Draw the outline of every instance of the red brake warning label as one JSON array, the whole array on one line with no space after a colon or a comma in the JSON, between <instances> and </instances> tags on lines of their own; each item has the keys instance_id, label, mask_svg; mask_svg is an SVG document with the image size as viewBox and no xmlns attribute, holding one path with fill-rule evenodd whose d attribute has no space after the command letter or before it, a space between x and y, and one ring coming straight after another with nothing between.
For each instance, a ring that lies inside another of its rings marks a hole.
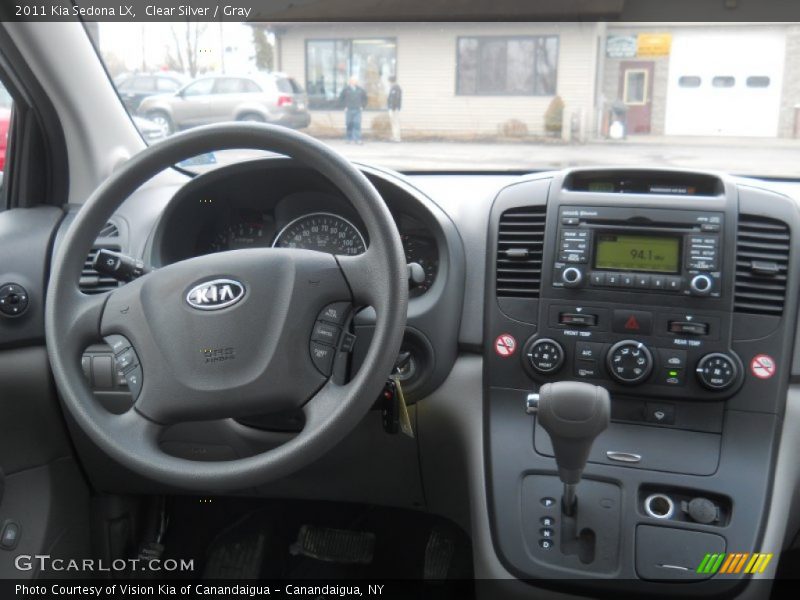
<instances>
[{"instance_id":1,"label":"red brake warning label","mask_svg":"<svg viewBox=\"0 0 800 600\"><path fill-rule=\"evenodd\" d=\"M498 355L502 357L508 357L514 354L517 346L517 343L514 337L509 334L500 334L495 341L495 350Z\"/></svg>"},{"instance_id":2,"label":"red brake warning label","mask_svg":"<svg viewBox=\"0 0 800 600\"><path fill-rule=\"evenodd\" d=\"M764 354L757 354L752 360L750 366L751 371L754 376L760 379L768 379L775 375L776 369L776 362L771 356Z\"/></svg>"}]
</instances>

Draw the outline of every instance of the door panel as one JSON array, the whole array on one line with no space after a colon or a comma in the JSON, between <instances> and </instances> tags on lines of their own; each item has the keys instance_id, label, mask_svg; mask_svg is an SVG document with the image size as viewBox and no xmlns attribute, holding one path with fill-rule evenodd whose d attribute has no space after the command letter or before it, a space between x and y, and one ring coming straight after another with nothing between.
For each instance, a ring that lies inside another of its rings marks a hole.
<instances>
[{"instance_id":1,"label":"door panel","mask_svg":"<svg viewBox=\"0 0 800 600\"><path fill-rule=\"evenodd\" d=\"M44 342L44 305L50 254L56 229L62 221L62 210L53 207L7 209L0 214L0 286L11 282L25 291L27 308L12 316L0 313L0 477L4 478L0 499L0 525L11 520L19 526L18 546L11 552L0 550L0 577L32 578L38 575L36 570L20 572L13 567L13 558L18 554L48 554L60 557L73 555L90 557L88 530L88 488L75 459L51 373Z\"/></svg>"}]
</instances>

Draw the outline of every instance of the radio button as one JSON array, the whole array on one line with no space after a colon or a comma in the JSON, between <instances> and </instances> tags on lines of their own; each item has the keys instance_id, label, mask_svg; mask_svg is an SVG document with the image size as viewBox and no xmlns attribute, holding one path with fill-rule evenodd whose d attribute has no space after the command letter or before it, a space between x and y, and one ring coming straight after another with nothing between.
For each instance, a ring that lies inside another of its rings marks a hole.
<instances>
[{"instance_id":1,"label":"radio button","mask_svg":"<svg viewBox=\"0 0 800 600\"><path fill-rule=\"evenodd\" d=\"M680 291L682 288L682 277L676 277L672 276L666 278L666 289L670 291Z\"/></svg>"},{"instance_id":2,"label":"radio button","mask_svg":"<svg viewBox=\"0 0 800 600\"><path fill-rule=\"evenodd\" d=\"M690 283L690 290L693 295L705 296L711 293L713 289L713 282L712 278L704 274L698 274L693 277Z\"/></svg>"},{"instance_id":3,"label":"radio button","mask_svg":"<svg viewBox=\"0 0 800 600\"><path fill-rule=\"evenodd\" d=\"M651 285L651 280L652 280L650 275L640 275L635 275L635 287L643 289L648 289Z\"/></svg>"},{"instance_id":4,"label":"radio button","mask_svg":"<svg viewBox=\"0 0 800 600\"><path fill-rule=\"evenodd\" d=\"M576 217L562 217L561 224L567 226L577 226L579 223L579 219Z\"/></svg>"},{"instance_id":5,"label":"radio button","mask_svg":"<svg viewBox=\"0 0 800 600\"><path fill-rule=\"evenodd\" d=\"M591 285L596 286L604 286L606 283L606 273L602 272L592 272L590 275L590 281Z\"/></svg>"},{"instance_id":6,"label":"radio button","mask_svg":"<svg viewBox=\"0 0 800 600\"><path fill-rule=\"evenodd\" d=\"M612 330L618 333L649 335L652 331L653 316L651 312L622 309L613 311L612 324Z\"/></svg>"},{"instance_id":7,"label":"radio button","mask_svg":"<svg viewBox=\"0 0 800 600\"><path fill-rule=\"evenodd\" d=\"M633 288L634 286L635 279L633 274L626 273L622 273L620 277L620 287Z\"/></svg>"},{"instance_id":8,"label":"radio button","mask_svg":"<svg viewBox=\"0 0 800 600\"><path fill-rule=\"evenodd\" d=\"M661 290L666 289L666 282L667 278L664 276L653 275L651 279L650 289Z\"/></svg>"},{"instance_id":9,"label":"radio button","mask_svg":"<svg viewBox=\"0 0 800 600\"><path fill-rule=\"evenodd\" d=\"M716 223L705 223L701 224L701 231L706 232L719 232L720 230L720 224Z\"/></svg>"},{"instance_id":10,"label":"radio button","mask_svg":"<svg viewBox=\"0 0 800 600\"><path fill-rule=\"evenodd\" d=\"M605 285L609 287L620 287L620 281L621 277L619 273L612 273L610 272L606 274L606 280Z\"/></svg>"},{"instance_id":11,"label":"radio button","mask_svg":"<svg viewBox=\"0 0 800 600\"><path fill-rule=\"evenodd\" d=\"M575 267L568 267L561 273L561 277L563 284L567 287L576 287L580 285L583 279L583 275L580 269Z\"/></svg>"}]
</instances>

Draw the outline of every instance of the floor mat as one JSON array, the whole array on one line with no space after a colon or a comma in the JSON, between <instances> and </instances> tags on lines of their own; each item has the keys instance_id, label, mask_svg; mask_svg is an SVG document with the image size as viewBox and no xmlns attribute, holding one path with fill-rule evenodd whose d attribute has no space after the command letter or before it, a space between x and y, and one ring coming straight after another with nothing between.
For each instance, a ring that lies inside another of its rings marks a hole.
<instances>
[{"instance_id":1,"label":"floor mat","mask_svg":"<svg viewBox=\"0 0 800 600\"><path fill-rule=\"evenodd\" d=\"M307 501L222 499L172 498L170 508L171 519L165 542L167 557L194 558L197 570L207 577L286 579L472 579L472 554L470 540L462 530L447 520L416 511L340 503ZM305 526L305 535L312 534L300 552L296 545ZM371 538L371 560L366 561L367 536ZM352 559L361 556L361 562ZM346 534L333 534L337 530Z\"/></svg>"}]
</instances>

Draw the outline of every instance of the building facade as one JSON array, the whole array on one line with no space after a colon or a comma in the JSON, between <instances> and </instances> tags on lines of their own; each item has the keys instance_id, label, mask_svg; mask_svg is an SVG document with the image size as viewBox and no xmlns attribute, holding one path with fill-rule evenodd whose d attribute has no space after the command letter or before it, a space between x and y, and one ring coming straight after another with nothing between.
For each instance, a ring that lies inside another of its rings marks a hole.
<instances>
[{"instance_id":1,"label":"building facade","mask_svg":"<svg viewBox=\"0 0 800 600\"><path fill-rule=\"evenodd\" d=\"M276 39L277 68L297 78L308 90L313 132L336 134L344 128L344 117L337 98L350 75L356 75L367 91L369 100L363 123L365 130L377 129L385 109L390 76L395 75L403 89L402 127L407 136L423 138L428 136L467 140L499 135L554 136L546 126L546 112L556 97L563 101L563 116L557 137L581 141L608 135L610 124L623 113L628 135L797 137L800 131L800 25L794 24L610 24L588 23L357 23L350 24L298 23L269 26Z\"/></svg>"}]
</instances>

